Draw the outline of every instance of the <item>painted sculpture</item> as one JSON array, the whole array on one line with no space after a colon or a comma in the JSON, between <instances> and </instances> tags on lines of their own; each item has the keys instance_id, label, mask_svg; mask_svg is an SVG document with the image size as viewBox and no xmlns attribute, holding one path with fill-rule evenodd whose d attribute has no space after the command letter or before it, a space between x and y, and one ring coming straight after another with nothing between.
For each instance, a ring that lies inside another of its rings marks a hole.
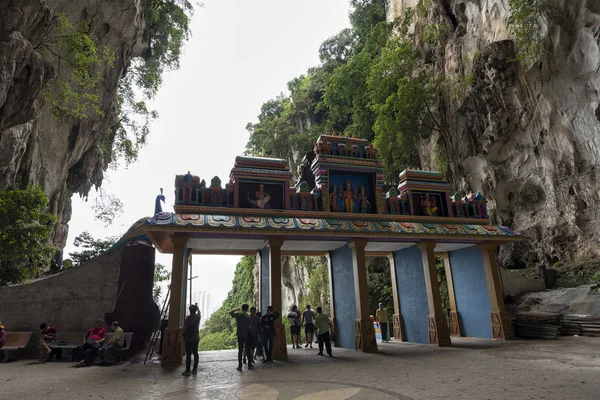
<instances>
[{"instance_id":1,"label":"painted sculpture","mask_svg":"<svg viewBox=\"0 0 600 400\"><path fill-rule=\"evenodd\" d=\"M162 213L163 210L162 209L161 202L165 203L165 198L163 194L163 188L160 188L160 194L156 196L155 202L155 206L154 215L156 215L160 213Z\"/></svg>"},{"instance_id":2,"label":"painted sculpture","mask_svg":"<svg viewBox=\"0 0 600 400\"><path fill-rule=\"evenodd\" d=\"M333 188L333 189L330 195L330 208L332 212L339 212L338 203L337 187L334 183Z\"/></svg>"},{"instance_id":3,"label":"painted sculpture","mask_svg":"<svg viewBox=\"0 0 600 400\"><path fill-rule=\"evenodd\" d=\"M432 216L438 209L435 199L435 196L430 198L429 194L425 194L425 197L421 196L421 201L420 205L425 213L429 216Z\"/></svg>"},{"instance_id":4,"label":"painted sculpture","mask_svg":"<svg viewBox=\"0 0 600 400\"><path fill-rule=\"evenodd\" d=\"M247 199L250 204L255 208L260 208L262 209L269 208L269 202L271 199L270 195L264 192L264 184L261 183L259 186L259 190L255 194L255 198L254 200L250 198L250 193L247 194L248 199Z\"/></svg>"},{"instance_id":5,"label":"painted sculpture","mask_svg":"<svg viewBox=\"0 0 600 400\"><path fill-rule=\"evenodd\" d=\"M359 203L361 207L361 213L368 213L370 210L370 203L366 194L364 185L362 185L360 191L358 198Z\"/></svg>"},{"instance_id":6,"label":"painted sculpture","mask_svg":"<svg viewBox=\"0 0 600 400\"><path fill-rule=\"evenodd\" d=\"M465 215L464 205L459 193L455 193L451 198L450 196L453 209L454 216L459 217L464 217Z\"/></svg>"},{"instance_id":7,"label":"painted sculpture","mask_svg":"<svg viewBox=\"0 0 600 400\"><path fill-rule=\"evenodd\" d=\"M348 213L353 213L354 207L354 199L356 196L355 192L352 191L350 182L349 179L346 183L346 190L340 189L340 198L341 196L343 201L344 207L344 211Z\"/></svg>"}]
</instances>

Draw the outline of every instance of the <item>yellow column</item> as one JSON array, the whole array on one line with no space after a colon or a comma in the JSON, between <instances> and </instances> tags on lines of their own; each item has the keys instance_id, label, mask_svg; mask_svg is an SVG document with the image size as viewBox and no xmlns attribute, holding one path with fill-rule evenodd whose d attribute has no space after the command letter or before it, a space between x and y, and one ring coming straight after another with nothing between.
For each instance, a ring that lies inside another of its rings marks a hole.
<instances>
[{"instance_id":1,"label":"yellow column","mask_svg":"<svg viewBox=\"0 0 600 400\"><path fill-rule=\"evenodd\" d=\"M419 243L419 247L421 251L422 255L423 264L429 311L428 320L429 343L441 346L447 346L451 344L446 318L442 311L441 294L440 296L435 255L434 250L436 243L427 241Z\"/></svg>"},{"instance_id":2,"label":"yellow column","mask_svg":"<svg viewBox=\"0 0 600 400\"><path fill-rule=\"evenodd\" d=\"M394 253L389 253L388 256L389 263L393 295L393 305L394 309L393 314L393 320L394 330L393 334L396 341L403 341L401 314L397 281L396 269L395 262Z\"/></svg>"},{"instance_id":3,"label":"yellow column","mask_svg":"<svg viewBox=\"0 0 600 400\"><path fill-rule=\"evenodd\" d=\"M178 236L172 235L171 239L173 250L172 268L170 290L168 327L164 331L165 339L163 343L162 364L163 367L176 367L181 365L184 351L182 337L181 339L182 330L180 327L182 323L181 318L182 297L183 281L183 270L185 263L185 251L189 238L186 236Z\"/></svg>"},{"instance_id":4,"label":"yellow column","mask_svg":"<svg viewBox=\"0 0 600 400\"><path fill-rule=\"evenodd\" d=\"M367 273L365 249L368 241L360 240L356 240L349 243L349 247L352 249L356 307L357 317L355 321L355 347L357 351L372 353L378 352L373 323L370 319L367 280Z\"/></svg>"},{"instance_id":5,"label":"yellow column","mask_svg":"<svg viewBox=\"0 0 600 400\"><path fill-rule=\"evenodd\" d=\"M451 311L450 312L450 332L451 336L455 336L460 337L461 335L459 322L459 318L457 310L455 294L453 284L452 271L448 252L441 255L441 256L444 261L448 291L449 298Z\"/></svg>"},{"instance_id":6,"label":"yellow column","mask_svg":"<svg viewBox=\"0 0 600 400\"><path fill-rule=\"evenodd\" d=\"M511 340L515 338L514 332L509 314L505 308L502 288L499 275L496 256L496 245L491 243L485 243L478 246L482 254L490 300L492 310L491 314L492 336L495 339L502 339Z\"/></svg>"},{"instance_id":7,"label":"yellow column","mask_svg":"<svg viewBox=\"0 0 600 400\"><path fill-rule=\"evenodd\" d=\"M281 250L284 240L280 238L271 238L268 240L269 252L269 261L271 305L275 311L281 314L281 317L275 320L275 335L273 353L273 359L278 360L287 360L287 350L285 330L282 320L285 314L282 308L282 261Z\"/></svg>"}]
</instances>

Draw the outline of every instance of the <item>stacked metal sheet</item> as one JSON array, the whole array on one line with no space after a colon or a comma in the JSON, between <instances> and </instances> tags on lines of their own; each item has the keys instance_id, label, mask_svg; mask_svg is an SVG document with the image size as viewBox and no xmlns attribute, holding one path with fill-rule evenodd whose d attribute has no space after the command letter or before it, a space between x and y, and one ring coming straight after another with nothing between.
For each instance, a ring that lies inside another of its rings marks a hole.
<instances>
[{"instance_id":1,"label":"stacked metal sheet","mask_svg":"<svg viewBox=\"0 0 600 400\"><path fill-rule=\"evenodd\" d=\"M561 321L561 315L557 313L531 311L529 312L525 312L517 313L514 323L515 333L517 337L526 338L551 339L558 339L562 328Z\"/></svg>"},{"instance_id":2,"label":"stacked metal sheet","mask_svg":"<svg viewBox=\"0 0 600 400\"><path fill-rule=\"evenodd\" d=\"M596 336L600 337L600 316L575 314L571 314L569 315L565 315L562 319L562 323L563 327L561 331L562 335Z\"/></svg>"}]
</instances>

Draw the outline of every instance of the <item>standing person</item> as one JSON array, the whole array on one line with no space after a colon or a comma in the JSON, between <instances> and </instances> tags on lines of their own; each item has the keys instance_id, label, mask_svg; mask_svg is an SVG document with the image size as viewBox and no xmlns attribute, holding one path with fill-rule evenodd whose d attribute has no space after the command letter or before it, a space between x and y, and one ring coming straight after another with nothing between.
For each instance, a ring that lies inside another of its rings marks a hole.
<instances>
[{"instance_id":1,"label":"standing person","mask_svg":"<svg viewBox=\"0 0 600 400\"><path fill-rule=\"evenodd\" d=\"M301 324L300 317L300 312L296 305L292 305L292 308L290 312L287 317L290 324L290 331L292 340L293 348L296 349L300 349L299 341L300 335Z\"/></svg>"},{"instance_id":2,"label":"standing person","mask_svg":"<svg viewBox=\"0 0 600 400\"><path fill-rule=\"evenodd\" d=\"M259 322L258 332L256 345L255 360L257 357L261 357L261 361L265 360L263 339L263 335L262 326L260 321L261 321L262 316L260 312L259 313L258 311L256 315L259 321Z\"/></svg>"},{"instance_id":3,"label":"standing person","mask_svg":"<svg viewBox=\"0 0 600 400\"><path fill-rule=\"evenodd\" d=\"M82 359L76 367L84 367L93 363L95 357L99 349L106 338L107 333L104 327L104 321L101 319L97 319L95 327L90 329L86 334L83 341L83 344L75 349L78 354L83 356L83 361Z\"/></svg>"},{"instance_id":4,"label":"standing person","mask_svg":"<svg viewBox=\"0 0 600 400\"><path fill-rule=\"evenodd\" d=\"M111 330L113 334L109 341L108 345L102 348L100 352L102 364L107 365L111 365L117 357L118 353L120 352L123 347L125 343L124 332L119 325L118 321L114 321L111 325Z\"/></svg>"},{"instance_id":5,"label":"standing person","mask_svg":"<svg viewBox=\"0 0 600 400\"><path fill-rule=\"evenodd\" d=\"M246 351L253 363L255 359L254 354L259 342L258 338L260 334L261 328L261 323L260 319L257 315L256 307L251 307L250 312L249 322L250 324L248 337L246 343L246 347L250 352Z\"/></svg>"},{"instance_id":6,"label":"standing person","mask_svg":"<svg viewBox=\"0 0 600 400\"><path fill-rule=\"evenodd\" d=\"M197 374L198 359L199 327L201 318L198 312L198 305L190 305L189 308L190 315L186 319L184 324L183 337L185 342L186 356L186 368L182 375L187 377L191 374ZM192 353L194 357L194 368L190 372Z\"/></svg>"},{"instance_id":7,"label":"standing person","mask_svg":"<svg viewBox=\"0 0 600 400\"><path fill-rule=\"evenodd\" d=\"M47 323L42 323L40 326L39 344L40 346L40 356L39 361L40 363L45 361L48 356L48 360L52 351L49 347L47 343L53 343L56 339L56 327L48 326Z\"/></svg>"},{"instance_id":8,"label":"standing person","mask_svg":"<svg viewBox=\"0 0 600 400\"><path fill-rule=\"evenodd\" d=\"M241 308L234 309L229 313L231 317L236 318L238 346L238 365L237 370L242 372L242 355L245 349L248 362L248 369L250 370L254 368L253 363L253 358L248 347L246 347L247 338L249 333L250 325L250 320L248 314L249 304L243 304Z\"/></svg>"},{"instance_id":9,"label":"standing person","mask_svg":"<svg viewBox=\"0 0 600 400\"><path fill-rule=\"evenodd\" d=\"M328 315L322 312L322 307L317 307L317 315L315 319L315 323L318 333L318 341L319 351L318 355L323 355L323 346L325 345L329 357L332 357L332 353L330 335L330 328L332 329L330 320Z\"/></svg>"},{"instance_id":10,"label":"standing person","mask_svg":"<svg viewBox=\"0 0 600 400\"><path fill-rule=\"evenodd\" d=\"M272 306L268 306L266 314L261 318L261 323L263 331L263 338L266 354L266 359L262 362L273 363L272 357L274 338L275 334L275 330L274 321L279 317L279 313L275 312Z\"/></svg>"},{"instance_id":11,"label":"standing person","mask_svg":"<svg viewBox=\"0 0 600 400\"><path fill-rule=\"evenodd\" d=\"M388 317L387 310L383 307L383 303L378 304L379 308L376 311L376 322L380 328L381 332L382 339L382 343L389 342L387 335L388 333Z\"/></svg>"},{"instance_id":12,"label":"standing person","mask_svg":"<svg viewBox=\"0 0 600 400\"><path fill-rule=\"evenodd\" d=\"M314 322L315 316L314 312L311 308L310 304L307 304L304 312L302 316L302 320L304 324L305 330L306 343L305 348L309 346L312 348L312 344L314 333Z\"/></svg>"},{"instance_id":13,"label":"standing person","mask_svg":"<svg viewBox=\"0 0 600 400\"><path fill-rule=\"evenodd\" d=\"M5 326L0 321L0 348L1 348L5 345L6 341L6 335Z\"/></svg>"}]
</instances>

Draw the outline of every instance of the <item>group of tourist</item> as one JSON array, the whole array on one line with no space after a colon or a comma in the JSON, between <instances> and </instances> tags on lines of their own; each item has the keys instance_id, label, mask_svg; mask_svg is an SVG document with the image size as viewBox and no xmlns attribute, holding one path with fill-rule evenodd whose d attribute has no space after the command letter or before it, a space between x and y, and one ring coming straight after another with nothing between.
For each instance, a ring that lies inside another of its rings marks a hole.
<instances>
[{"instance_id":1,"label":"group of tourist","mask_svg":"<svg viewBox=\"0 0 600 400\"><path fill-rule=\"evenodd\" d=\"M82 345L78 346L75 350L75 357L79 362L76 367L84 367L93 364L96 357L100 352L101 360L101 364L105 365L109 365L113 364L124 345L125 339L124 333L118 322L114 321L111 325L112 337L107 340L107 332L104 326L104 321L101 319L97 319L95 327L89 329L84 337Z\"/></svg>"}]
</instances>

